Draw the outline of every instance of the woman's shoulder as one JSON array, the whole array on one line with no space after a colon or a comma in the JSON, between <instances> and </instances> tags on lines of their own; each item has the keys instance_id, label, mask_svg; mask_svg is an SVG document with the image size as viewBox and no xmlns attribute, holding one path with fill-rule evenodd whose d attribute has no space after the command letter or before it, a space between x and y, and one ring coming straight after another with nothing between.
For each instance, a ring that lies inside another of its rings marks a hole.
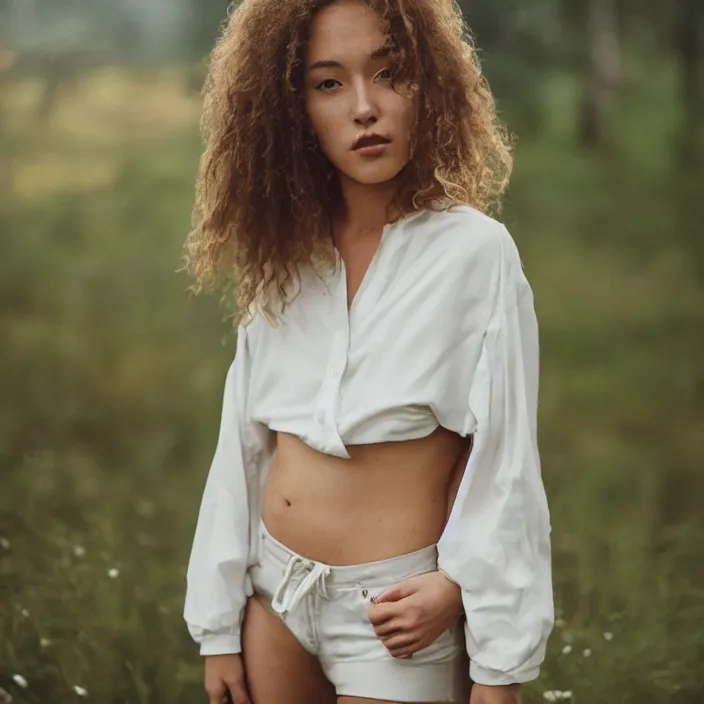
<instances>
[{"instance_id":1,"label":"woman's shoulder","mask_svg":"<svg viewBox=\"0 0 704 704\"><path fill-rule=\"evenodd\" d=\"M443 253L447 260L460 266L472 264L487 264L498 263L505 254L508 248L516 247L504 224L471 205L454 205L442 210L430 210L417 221L418 230L423 232L425 241L424 245L438 253Z\"/></svg>"}]
</instances>

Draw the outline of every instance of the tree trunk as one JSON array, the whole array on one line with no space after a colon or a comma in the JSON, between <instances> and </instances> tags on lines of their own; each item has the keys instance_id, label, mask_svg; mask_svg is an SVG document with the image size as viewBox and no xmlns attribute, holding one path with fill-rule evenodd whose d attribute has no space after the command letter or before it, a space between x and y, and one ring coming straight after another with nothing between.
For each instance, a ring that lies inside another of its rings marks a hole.
<instances>
[{"instance_id":1,"label":"tree trunk","mask_svg":"<svg viewBox=\"0 0 704 704\"><path fill-rule=\"evenodd\" d=\"M704 56L704 42L703 38L704 8L700 0L681 0L676 42L679 59L681 91L684 116L682 136L682 157L685 162L696 162L704 149L702 145L702 121L704 121L704 72L701 67Z\"/></svg>"},{"instance_id":2,"label":"tree trunk","mask_svg":"<svg viewBox=\"0 0 704 704\"><path fill-rule=\"evenodd\" d=\"M583 145L590 148L601 148L607 144L609 119L615 95L621 83L621 55L617 24L616 0L589 0L587 25L589 52L588 73L582 111L581 140Z\"/></svg>"}]
</instances>

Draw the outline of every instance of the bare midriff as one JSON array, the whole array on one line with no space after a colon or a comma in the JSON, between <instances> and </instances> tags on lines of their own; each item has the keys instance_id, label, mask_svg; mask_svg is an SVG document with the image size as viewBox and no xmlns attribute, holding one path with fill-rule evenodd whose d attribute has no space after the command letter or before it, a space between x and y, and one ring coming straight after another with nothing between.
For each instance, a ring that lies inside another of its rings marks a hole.
<instances>
[{"instance_id":1,"label":"bare midriff","mask_svg":"<svg viewBox=\"0 0 704 704\"><path fill-rule=\"evenodd\" d=\"M279 432L272 464L264 489L262 516L267 529L277 540L304 557L331 565L352 565L375 561L406 554L436 543L441 534L452 506L464 470L470 442L443 428L439 428L427 437L409 441L347 446L351 459L344 459L317 452L293 435Z\"/></svg>"}]
</instances>

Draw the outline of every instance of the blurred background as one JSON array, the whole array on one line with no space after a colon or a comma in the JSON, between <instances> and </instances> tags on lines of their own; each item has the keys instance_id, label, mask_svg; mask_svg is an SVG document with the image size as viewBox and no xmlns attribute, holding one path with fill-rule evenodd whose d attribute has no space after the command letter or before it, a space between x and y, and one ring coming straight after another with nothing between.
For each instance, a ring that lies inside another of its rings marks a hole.
<instances>
[{"instance_id":1,"label":"blurred background","mask_svg":"<svg viewBox=\"0 0 704 704\"><path fill-rule=\"evenodd\" d=\"M193 185L201 146L198 127L206 57L226 11L226 0L0 0L0 702L72 702L84 699L115 704L183 704L201 701L201 660L182 623L184 575L203 484L215 444L224 376L234 350L234 333L215 297L192 297L187 276L178 272L193 199ZM542 330L541 443L545 481L552 509L557 623L541 678L527 689L526 702L694 704L704 702L704 231L704 2L697 0L468 0L462 3L504 119L518 138L515 177L501 217L516 238L535 292Z\"/></svg>"}]
</instances>

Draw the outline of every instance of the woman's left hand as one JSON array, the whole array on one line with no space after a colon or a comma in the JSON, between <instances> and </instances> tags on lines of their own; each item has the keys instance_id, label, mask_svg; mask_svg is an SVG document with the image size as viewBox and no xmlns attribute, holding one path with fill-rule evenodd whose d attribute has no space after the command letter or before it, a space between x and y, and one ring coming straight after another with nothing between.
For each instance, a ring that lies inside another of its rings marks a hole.
<instances>
[{"instance_id":1,"label":"woman's left hand","mask_svg":"<svg viewBox=\"0 0 704 704\"><path fill-rule=\"evenodd\" d=\"M369 605L368 615L377 635L395 658L409 658L414 653L428 646L438 638L444 630L454 627L463 610L460 587L451 581L440 572L436 571L413 577L388 588Z\"/></svg>"}]
</instances>

